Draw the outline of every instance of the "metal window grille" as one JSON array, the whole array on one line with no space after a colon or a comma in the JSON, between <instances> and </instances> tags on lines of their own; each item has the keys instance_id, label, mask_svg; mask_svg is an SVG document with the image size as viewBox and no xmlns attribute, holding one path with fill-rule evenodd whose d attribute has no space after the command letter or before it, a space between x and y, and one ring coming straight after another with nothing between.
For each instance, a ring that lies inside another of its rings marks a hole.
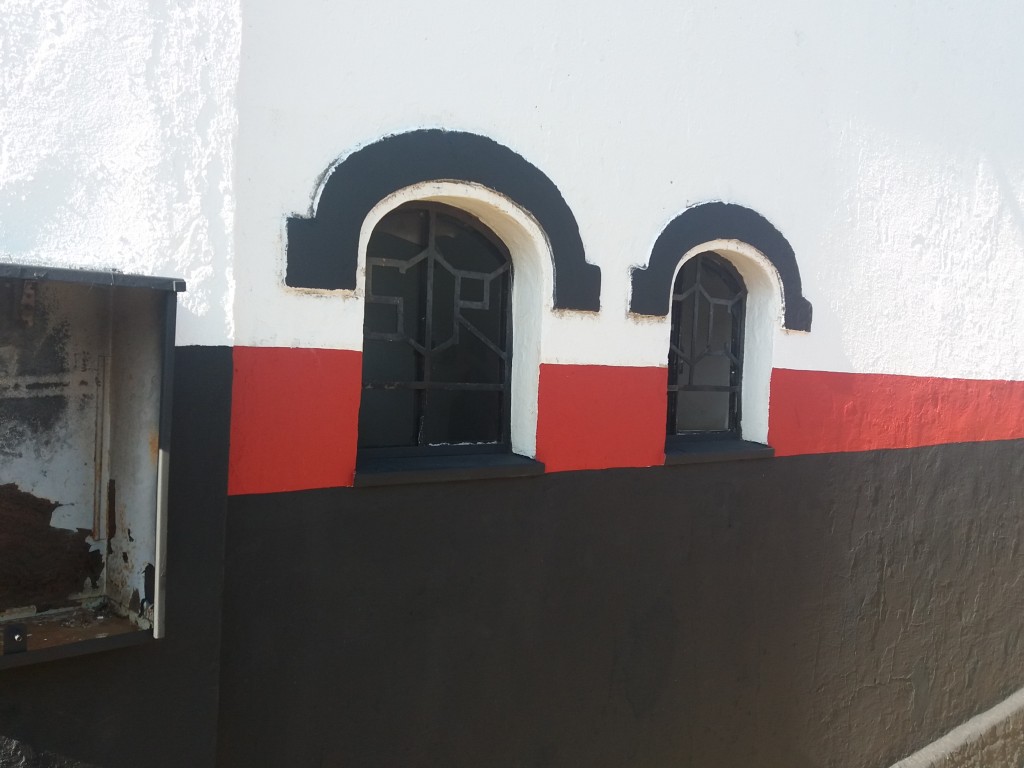
<instances>
[{"instance_id":1,"label":"metal window grille","mask_svg":"<svg viewBox=\"0 0 1024 768\"><path fill-rule=\"evenodd\" d=\"M744 314L747 291L740 275L727 260L707 251L687 261L680 270L673 287L672 299L671 336L668 364L669 373L667 430L668 436L693 437L739 437Z\"/></svg>"},{"instance_id":2,"label":"metal window grille","mask_svg":"<svg viewBox=\"0 0 1024 768\"><path fill-rule=\"evenodd\" d=\"M360 450L371 455L415 455L419 453L463 453L507 450L510 444L509 423L511 380L511 258L505 245L479 221L451 206L418 203L396 209L381 220L370 238L367 254L362 397L359 433Z\"/></svg>"}]
</instances>

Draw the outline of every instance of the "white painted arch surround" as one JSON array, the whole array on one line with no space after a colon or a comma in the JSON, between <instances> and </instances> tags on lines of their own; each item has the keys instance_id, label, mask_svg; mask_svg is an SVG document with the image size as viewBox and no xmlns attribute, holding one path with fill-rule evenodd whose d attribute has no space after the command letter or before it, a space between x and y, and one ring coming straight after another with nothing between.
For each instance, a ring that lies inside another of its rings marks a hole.
<instances>
[{"instance_id":1,"label":"white painted arch surround","mask_svg":"<svg viewBox=\"0 0 1024 768\"><path fill-rule=\"evenodd\" d=\"M748 293L746 305L744 329L740 432L743 439L761 443L767 443L771 375L776 329L782 328L785 307L781 280L773 264L757 248L738 240L719 239L703 243L687 251L676 266L670 286L674 286L678 272L687 261L701 253L711 251L726 259L737 269L745 284ZM671 325L670 318L667 324L665 343L666 359Z\"/></svg>"},{"instance_id":2,"label":"white painted arch surround","mask_svg":"<svg viewBox=\"0 0 1024 768\"><path fill-rule=\"evenodd\" d=\"M382 218L400 205L418 201L443 203L470 213L493 231L509 249L513 263L512 314L513 335L510 431L513 453L535 458L538 408L539 377L544 320L553 308L553 271L551 247L546 235L531 215L508 198L485 186L467 182L439 180L415 184L397 191L383 199L368 213L361 226L358 250L356 297L359 302L361 315L365 308L366 253L371 234ZM362 328L360 323L360 350Z\"/></svg>"}]
</instances>

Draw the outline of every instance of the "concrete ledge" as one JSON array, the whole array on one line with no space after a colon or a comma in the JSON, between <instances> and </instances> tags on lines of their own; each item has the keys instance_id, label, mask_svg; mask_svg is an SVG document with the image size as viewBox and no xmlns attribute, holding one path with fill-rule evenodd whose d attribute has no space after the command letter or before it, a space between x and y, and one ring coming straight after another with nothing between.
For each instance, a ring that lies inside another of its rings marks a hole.
<instances>
[{"instance_id":1,"label":"concrete ledge","mask_svg":"<svg viewBox=\"0 0 1024 768\"><path fill-rule=\"evenodd\" d=\"M991 709L978 715L917 752L893 764L890 768L979 768L1012 767L1024 765L1024 688Z\"/></svg>"}]
</instances>

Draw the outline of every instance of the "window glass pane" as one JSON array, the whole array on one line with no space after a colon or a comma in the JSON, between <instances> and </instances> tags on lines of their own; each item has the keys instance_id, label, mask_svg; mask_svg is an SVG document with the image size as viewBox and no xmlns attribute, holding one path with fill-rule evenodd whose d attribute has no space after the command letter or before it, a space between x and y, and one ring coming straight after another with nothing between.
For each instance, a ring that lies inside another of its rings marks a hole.
<instances>
[{"instance_id":1,"label":"window glass pane","mask_svg":"<svg viewBox=\"0 0 1024 768\"><path fill-rule=\"evenodd\" d=\"M399 334L403 333L400 321L400 305L393 303L366 302L365 309L365 330L368 332L390 334Z\"/></svg>"},{"instance_id":2,"label":"window glass pane","mask_svg":"<svg viewBox=\"0 0 1024 768\"><path fill-rule=\"evenodd\" d=\"M496 248L489 238L480 232L471 229L461 222L443 214L438 214L436 222L435 245L447 263L456 270L464 270L488 274L501 269L507 261L501 251Z\"/></svg>"},{"instance_id":3,"label":"window glass pane","mask_svg":"<svg viewBox=\"0 0 1024 768\"><path fill-rule=\"evenodd\" d=\"M677 276L675 287L675 293L681 293L691 289L696 283L696 276L699 257L694 257L689 260L681 267Z\"/></svg>"},{"instance_id":4,"label":"window glass pane","mask_svg":"<svg viewBox=\"0 0 1024 768\"><path fill-rule=\"evenodd\" d=\"M463 276L460 282L460 298L463 302L484 303L488 300L488 280L473 278Z\"/></svg>"},{"instance_id":5,"label":"window glass pane","mask_svg":"<svg viewBox=\"0 0 1024 768\"><path fill-rule=\"evenodd\" d=\"M696 296L697 310L695 319L691 318L690 323L695 323L695 344L692 352L695 357L703 354L707 352L709 348L711 327L710 320L711 306L706 297L701 292L697 292Z\"/></svg>"},{"instance_id":6,"label":"window glass pane","mask_svg":"<svg viewBox=\"0 0 1024 768\"><path fill-rule=\"evenodd\" d=\"M464 326L459 331L459 342L437 352L431 358L431 381L451 383L475 383L502 384L504 380L504 362L497 352Z\"/></svg>"},{"instance_id":7,"label":"window glass pane","mask_svg":"<svg viewBox=\"0 0 1024 768\"><path fill-rule=\"evenodd\" d=\"M684 384L689 382L690 361L693 353L692 333L693 329L693 304L696 299L691 292L686 298L673 300L671 343L669 359L669 376L674 377L670 383L677 383Z\"/></svg>"},{"instance_id":8,"label":"window glass pane","mask_svg":"<svg viewBox=\"0 0 1024 768\"><path fill-rule=\"evenodd\" d=\"M424 424L424 441L431 445L447 444L451 445L481 443L498 443L502 441L502 426L504 393L500 391L446 391L430 390L426 397Z\"/></svg>"},{"instance_id":9,"label":"window glass pane","mask_svg":"<svg viewBox=\"0 0 1024 768\"><path fill-rule=\"evenodd\" d=\"M387 382L412 382L421 379L422 358L407 342L366 339L364 343L363 358L363 380L365 384Z\"/></svg>"},{"instance_id":10,"label":"window glass pane","mask_svg":"<svg viewBox=\"0 0 1024 768\"><path fill-rule=\"evenodd\" d=\"M733 315L729 305L723 304L711 304L710 309L711 321L708 345L713 352L726 354L731 353L733 338Z\"/></svg>"},{"instance_id":11,"label":"window glass pane","mask_svg":"<svg viewBox=\"0 0 1024 768\"><path fill-rule=\"evenodd\" d=\"M727 278L727 273L722 269L715 269L710 258L705 257L701 278L701 286L706 294L713 298L731 300L737 292L734 281Z\"/></svg>"},{"instance_id":12,"label":"window glass pane","mask_svg":"<svg viewBox=\"0 0 1024 768\"><path fill-rule=\"evenodd\" d=\"M723 355L706 355L694 364L692 384L700 386L729 386L732 368L731 361Z\"/></svg>"},{"instance_id":13,"label":"window glass pane","mask_svg":"<svg viewBox=\"0 0 1024 768\"><path fill-rule=\"evenodd\" d=\"M679 391L676 395L676 432L697 431L718 431L730 429L730 392Z\"/></svg>"},{"instance_id":14,"label":"window glass pane","mask_svg":"<svg viewBox=\"0 0 1024 768\"><path fill-rule=\"evenodd\" d=\"M454 342L456 312L455 308L456 294L456 278L442 262L436 261L433 265L432 292L432 307L431 350L447 344Z\"/></svg>"},{"instance_id":15,"label":"window glass pane","mask_svg":"<svg viewBox=\"0 0 1024 768\"><path fill-rule=\"evenodd\" d=\"M368 265L368 290L366 300L366 316L364 322L364 333L401 333L422 344L425 336L425 308L423 304L427 262L422 260L407 268L404 273L395 267L372 264Z\"/></svg>"},{"instance_id":16,"label":"window glass pane","mask_svg":"<svg viewBox=\"0 0 1024 768\"><path fill-rule=\"evenodd\" d=\"M461 319L480 335L494 345L500 348L507 345L505 337L507 333L508 308L503 296L507 295L505 287L506 281L502 279L494 280L492 291L494 298L489 309L478 309L470 307L463 307L460 312Z\"/></svg>"},{"instance_id":17,"label":"window glass pane","mask_svg":"<svg viewBox=\"0 0 1024 768\"><path fill-rule=\"evenodd\" d=\"M427 244L427 213L421 210L399 209L386 215L372 233L368 246L368 252L376 256L385 256L389 258L410 258L424 249Z\"/></svg>"},{"instance_id":18,"label":"window glass pane","mask_svg":"<svg viewBox=\"0 0 1024 768\"><path fill-rule=\"evenodd\" d=\"M410 390L380 390L364 389L361 397L360 414L359 447L369 448L405 446L416 444L418 427L416 402L421 393Z\"/></svg>"}]
</instances>

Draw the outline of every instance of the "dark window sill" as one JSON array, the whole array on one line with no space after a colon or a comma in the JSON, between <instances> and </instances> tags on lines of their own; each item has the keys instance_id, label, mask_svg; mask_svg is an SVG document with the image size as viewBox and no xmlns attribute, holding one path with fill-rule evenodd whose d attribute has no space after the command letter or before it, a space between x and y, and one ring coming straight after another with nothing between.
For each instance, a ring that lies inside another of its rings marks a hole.
<instances>
[{"instance_id":1,"label":"dark window sill","mask_svg":"<svg viewBox=\"0 0 1024 768\"><path fill-rule=\"evenodd\" d=\"M534 476L544 474L544 464L531 459L513 454L466 454L443 456L425 456L394 458L360 458L357 463L354 485L358 487L367 487L406 484L465 481L472 480Z\"/></svg>"},{"instance_id":2,"label":"dark window sill","mask_svg":"<svg viewBox=\"0 0 1024 768\"><path fill-rule=\"evenodd\" d=\"M770 446L754 442L735 439L727 440L715 439L713 440L697 440L675 443L666 446L665 465L680 465L769 458L774 457L774 449Z\"/></svg>"}]
</instances>

